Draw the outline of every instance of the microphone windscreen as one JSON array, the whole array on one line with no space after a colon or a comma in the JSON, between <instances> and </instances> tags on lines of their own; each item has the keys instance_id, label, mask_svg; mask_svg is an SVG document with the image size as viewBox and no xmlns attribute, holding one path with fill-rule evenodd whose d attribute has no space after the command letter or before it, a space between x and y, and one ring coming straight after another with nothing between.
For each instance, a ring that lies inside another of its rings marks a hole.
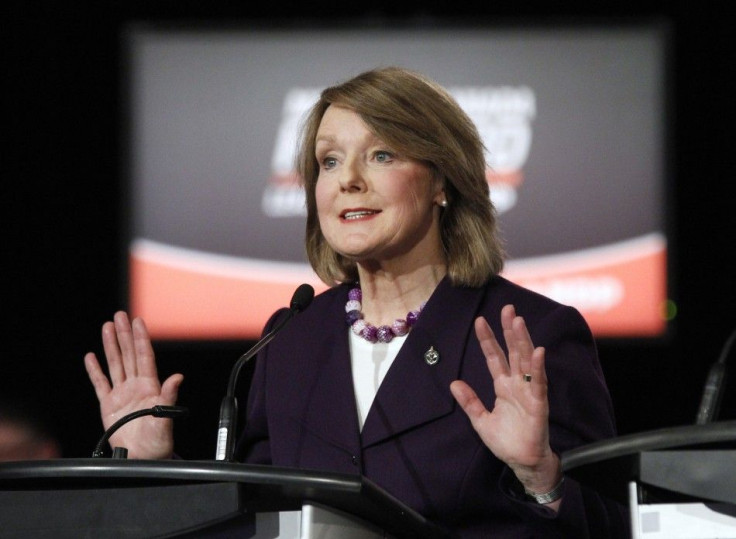
<instances>
[{"instance_id":1,"label":"microphone windscreen","mask_svg":"<svg viewBox=\"0 0 736 539\"><path fill-rule=\"evenodd\" d=\"M299 286L294 293L291 300L290 309L298 313L307 308L314 298L314 288L310 285L305 283Z\"/></svg>"}]
</instances>

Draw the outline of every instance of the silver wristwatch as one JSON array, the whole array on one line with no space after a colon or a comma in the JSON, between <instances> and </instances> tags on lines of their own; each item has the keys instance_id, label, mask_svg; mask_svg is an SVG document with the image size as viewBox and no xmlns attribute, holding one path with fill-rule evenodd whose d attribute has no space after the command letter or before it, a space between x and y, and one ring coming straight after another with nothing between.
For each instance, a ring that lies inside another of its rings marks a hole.
<instances>
[{"instance_id":1,"label":"silver wristwatch","mask_svg":"<svg viewBox=\"0 0 736 539\"><path fill-rule=\"evenodd\" d=\"M537 493L524 489L526 495L530 500L540 504L548 504L558 500L562 497L564 486L564 475L557 485L551 490L545 493Z\"/></svg>"}]
</instances>

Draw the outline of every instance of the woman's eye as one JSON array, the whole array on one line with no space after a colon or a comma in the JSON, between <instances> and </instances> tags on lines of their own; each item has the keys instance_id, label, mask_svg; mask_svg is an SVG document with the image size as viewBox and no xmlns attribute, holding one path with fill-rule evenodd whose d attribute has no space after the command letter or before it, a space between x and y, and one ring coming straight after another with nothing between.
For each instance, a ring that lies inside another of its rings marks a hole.
<instances>
[{"instance_id":1,"label":"woman's eye","mask_svg":"<svg viewBox=\"0 0 736 539\"><path fill-rule=\"evenodd\" d=\"M380 151L376 152L375 157L378 162L388 162L391 160L392 156L391 152L386 151Z\"/></svg>"},{"instance_id":2,"label":"woman's eye","mask_svg":"<svg viewBox=\"0 0 736 539\"><path fill-rule=\"evenodd\" d=\"M335 164L336 166L337 160L333 157L327 157L322 160L322 164L323 168L328 169L334 168Z\"/></svg>"}]
</instances>

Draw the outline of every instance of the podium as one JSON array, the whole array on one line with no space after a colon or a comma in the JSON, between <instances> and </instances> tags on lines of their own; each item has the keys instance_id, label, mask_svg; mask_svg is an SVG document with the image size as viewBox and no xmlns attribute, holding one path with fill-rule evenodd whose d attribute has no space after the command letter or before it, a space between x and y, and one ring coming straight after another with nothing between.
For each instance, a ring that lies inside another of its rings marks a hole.
<instances>
[{"instance_id":1,"label":"podium","mask_svg":"<svg viewBox=\"0 0 736 539\"><path fill-rule=\"evenodd\" d=\"M707 424L667 428L624 436L589 444L564 453L561 459L564 474L629 507L633 539L665 539L736 538L736 421L724 421Z\"/></svg>"},{"instance_id":2,"label":"podium","mask_svg":"<svg viewBox=\"0 0 736 539\"><path fill-rule=\"evenodd\" d=\"M159 537L205 538L209 537L276 538L367 538L382 537L436 539L453 537L448 531L432 523L363 476L214 461L195 461L173 460L161 461L89 458L0 463L0 538L96 538L117 539ZM284 531L285 521L295 528Z\"/></svg>"}]
</instances>

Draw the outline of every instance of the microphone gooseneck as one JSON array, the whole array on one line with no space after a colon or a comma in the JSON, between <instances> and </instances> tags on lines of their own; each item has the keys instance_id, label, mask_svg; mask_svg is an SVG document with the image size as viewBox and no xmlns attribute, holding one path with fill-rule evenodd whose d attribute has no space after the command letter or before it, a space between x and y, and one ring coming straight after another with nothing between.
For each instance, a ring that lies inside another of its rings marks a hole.
<instances>
[{"instance_id":1,"label":"microphone gooseneck","mask_svg":"<svg viewBox=\"0 0 736 539\"><path fill-rule=\"evenodd\" d=\"M709 423L716 417L719 410L726 378L726 361L732 346L736 338L736 330L734 330L729 337L726 342L717 361L710 367L705 383L700 405L696 417L696 424L701 425Z\"/></svg>"},{"instance_id":2,"label":"microphone gooseneck","mask_svg":"<svg viewBox=\"0 0 736 539\"><path fill-rule=\"evenodd\" d=\"M229 461L233 460L235 440L234 432L236 428L238 411L238 407L235 392L240 372L243 366L274 338L283 327L292 319L294 315L306 309L314 298L314 288L308 284L302 284L297 288L292 297L289 310L281 321L268 333L264 336L249 350L239 357L231 371L226 394L221 403L217 437L217 443L215 460Z\"/></svg>"},{"instance_id":3,"label":"microphone gooseneck","mask_svg":"<svg viewBox=\"0 0 736 539\"><path fill-rule=\"evenodd\" d=\"M107 429L97 444L92 454L92 458L98 458L103 456L103 446L118 429L130 421L140 417L150 415L161 418L176 418L188 414L188 410L186 407L176 406L156 405L151 408L143 409L127 414L112 425ZM121 448L114 448L117 454L121 454ZM127 455L127 450L123 453Z\"/></svg>"}]
</instances>

